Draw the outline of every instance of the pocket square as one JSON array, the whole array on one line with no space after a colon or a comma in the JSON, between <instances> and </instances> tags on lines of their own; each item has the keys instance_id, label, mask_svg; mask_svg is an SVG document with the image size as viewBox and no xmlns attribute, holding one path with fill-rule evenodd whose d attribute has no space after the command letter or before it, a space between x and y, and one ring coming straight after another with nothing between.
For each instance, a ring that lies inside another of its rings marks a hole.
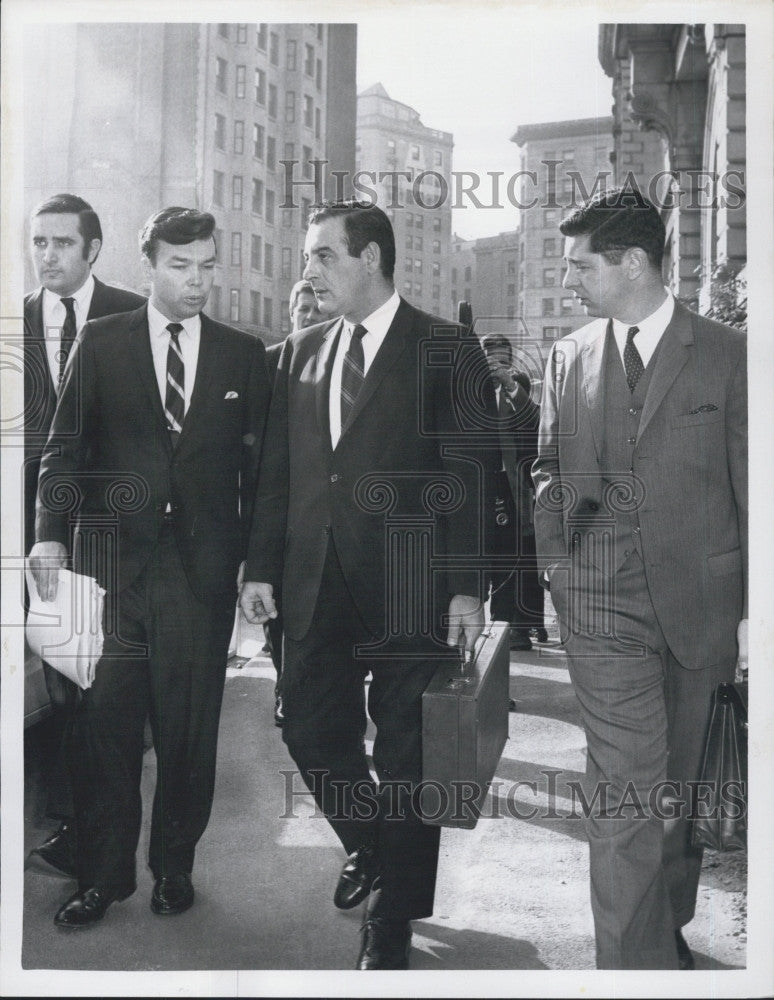
<instances>
[{"instance_id":1,"label":"pocket square","mask_svg":"<svg viewBox=\"0 0 774 1000\"><path fill-rule=\"evenodd\" d=\"M715 411L719 408L715 404L711 403L705 403L697 408L688 412L693 415L700 413L706 413Z\"/></svg>"},{"instance_id":2,"label":"pocket square","mask_svg":"<svg viewBox=\"0 0 774 1000\"><path fill-rule=\"evenodd\" d=\"M239 399L239 394L235 391L231 390L226 392L224 399L226 400L235 399Z\"/></svg>"}]
</instances>

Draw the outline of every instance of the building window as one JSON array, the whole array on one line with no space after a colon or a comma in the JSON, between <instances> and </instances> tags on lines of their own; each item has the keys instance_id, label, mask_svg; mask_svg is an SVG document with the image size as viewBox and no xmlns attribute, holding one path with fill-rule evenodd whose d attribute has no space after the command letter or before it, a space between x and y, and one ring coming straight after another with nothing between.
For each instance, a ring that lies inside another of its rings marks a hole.
<instances>
[{"instance_id":1,"label":"building window","mask_svg":"<svg viewBox=\"0 0 774 1000\"><path fill-rule=\"evenodd\" d=\"M312 97L305 95L304 98L304 125L312 130L314 123L314 106Z\"/></svg>"},{"instance_id":2,"label":"building window","mask_svg":"<svg viewBox=\"0 0 774 1000\"><path fill-rule=\"evenodd\" d=\"M442 228L442 221L440 216L435 216L433 219L433 232L441 232Z\"/></svg>"},{"instance_id":3,"label":"building window","mask_svg":"<svg viewBox=\"0 0 774 1000\"><path fill-rule=\"evenodd\" d=\"M262 161L264 154L264 142L265 130L263 125L253 124L253 156Z\"/></svg>"},{"instance_id":4,"label":"building window","mask_svg":"<svg viewBox=\"0 0 774 1000\"><path fill-rule=\"evenodd\" d=\"M543 270L543 285L546 287L552 287L556 285L556 277L557 273L556 268L547 268Z\"/></svg>"},{"instance_id":5,"label":"building window","mask_svg":"<svg viewBox=\"0 0 774 1000\"><path fill-rule=\"evenodd\" d=\"M543 328L543 340L556 340L558 333L558 328L555 326L547 326Z\"/></svg>"},{"instance_id":6,"label":"building window","mask_svg":"<svg viewBox=\"0 0 774 1000\"><path fill-rule=\"evenodd\" d=\"M264 248L264 273L266 277L273 278L274 274L273 263L273 245L267 242Z\"/></svg>"},{"instance_id":7,"label":"building window","mask_svg":"<svg viewBox=\"0 0 774 1000\"><path fill-rule=\"evenodd\" d=\"M262 246L262 237L257 235L251 235L251 269L260 272L261 268Z\"/></svg>"},{"instance_id":8,"label":"building window","mask_svg":"<svg viewBox=\"0 0 774 1000\"><path fill-rule=\"evenodd\" d=\"M515 314L515 308L513 304L509 304L507 307L507 319L513 319Z\"/></svg>"},{"instance_id":9,"label":"building window","mask_svg":"<svg viewBox=\"0 0 774 1000\"><path fill-rule=\"evenodd\" d=\"M219 57L216 57L216 64L215 85L218 92L225 94L227 89L226 85L227 61Z\"/></svg>"},{"instance_id":10,"label":"building window","mask_svg":"<svg viewBox=\"0 0 774 1000\"><path fill-rule=\"evenodd\" d=\"M319 108L315 108L315 138L320 140L321 136L321 112Z\"/></svg>"},{"instance_id":11,"label":"building window","mask_svg":"<svg viewBox=\"0 0 774 1000\"><path fill-rule=\"evenodd\" d=\"M432 252L435 254L440 254L441 250L441 245L439 240L433 240L432 245Z\"/></svg>"},{"instance_id":12,"label":"building window","mask_svg":"<svg viewBox=\"0 0 774 1000\"><path fill-rule=\"evenodd\" d=\"M284 159L292 162L295 158L295 148L294 143L290 142L286 142L284 145Z\"/></svg>"},{"instance_id":13,"label":"building window","mask_svg":"<svg viewBox=\"0 0 774 1000\"><path fill-rule=\"evenodd\" d=\"M238 289L231 289L230 294L230 322L237 323L240 321L240 293Z\"/></svg>"},{"instance_id":14,"label":"building window","mask_svg":"<svg viewBox=\"0 0 774 1000\"><path fill-rule=\"evenodd\" d=\"M412 291L412 283L409 279L404 282L404 291L406 295L410 296Z\"/></svg>"},{"instance_id":15,"label":"building window","mask_svg":"<svg viewBox=\"0 0 774 1000\"><path fill-rule=\"evenodd\" d=\"M290 334L289 300L282 300L280 313L281 319L281 332L285 335Z\"/></svg>"},{"instance_id":16,"label":"building window","mask_svg":"<svg viewBox=\"0 0 774 1000\"><path fill-rule=\"evenodd\" d=\"M276 118L277 114L277 86L270 83L269 88L268 113L271 118Z\"/></svg>"},{"instance_id":17,"label":"building window","mask_svg":"<svg viewBox=\"0 0 774 1000\"><path fill-rule=\"evenodd\" d=\"M418 235L414 239L414 249L418 251L423 251L423 237Z\"/></svg>"},{"instance_id":18,"label":"building window","mask_svg":"<svg viewBox=\"0 0 774 1000\"><path fill-rule=\"evenodd\" d=\"M309 215L311 211L311 200L307 198L302 198L302 217L301 215L302 226L306 227L308 225L308 221Z\"/></svg>"},{"instance_id":19,"label":"building window","mask_svg":"<svg viewBox=\"0 0 774 1000\"><path fill-rule=\"evenodd\" d=\"M267 188L265 194L265 216L266 222L273 225L275 221L275 194L273 190Z\"/></svg>"},{"instance_id":20,"label":"building window","mask_svg":"<svg viewBox=\"0 0 774 1000\"><path fill-rule=\"evenodd\" d=\"M414 217L413 212L406 212L406 226L413 226Z\"/></svg>"},{"instance_id":21,"label":"building window","mask_svg":"<svg viewBox=\"0 0 774 1000\"><path fill-rule=\"evenodd\" d=\"M240 99L244 99L246 91L246 68L243 64L236 67L236 97Z\"/></svg>"},{"instance_id":22,"label":"building window","mask_svg":"<svg viewBox=\"0 0 774 1000\"><path fill-rule=\"evenodd\" d=\"M247 23L241 23L237 25L237 44L247 44Z\"/></svg>"},{"instance_id":23,"label":"building window","mask_svg":"<svg viewBox=\"0 0 774 1000\"><path fill-rule=\"evenodd\" d=\"M440 300L440 285L433 285L432 292L432 296L434 300Z\"/></svg>"},{"instance_id":24,"label":"building window","mask_svg":"<svg viewBox=\"0 0 774 1000\"><path fill-rule=\"evenodd\" d=\"M545 316L553 316L555 313L555 302L553 298L542 298L542 314Z\"/></svg>"},{"instance_id":25,"label":"building window","mask_svg":"<svg viewBox=\"0 0 774 1000\"><path fill-rule=\"evenodd\" d=\"M424 224L424 219L421 213L417 213L415 220L415 224L416 228L422 229Z\"/></svg>"},{"instance_id":26,"label":"building window","mask_svg":"<svg viewBox=\"0 0 774 1000\"><path fill-rule=\"evenodd\" d=\"M222 171L215 170L213 173L213 194L212 199L215 206L222 207L224 202L224 175Z\"/></svg>"},{"instance_id":27,"label":"building window","mask_svg":"<svg viewBox=\"0 0 774 1000\"><path fill-rule=\"evenodd\" d=\"M273 303L271 298L266 297L264 299L263 318L265 327L270 328L273 324Z\"/></svg>"},{"instance_id":28,"label":"building window","mask_svg":"<svg viewBox=\"0 0 774 1000\"><path fill-rule=\"evenodd\" d=\"M516 290L515 283L511 283L507 285L507 296L512 297L516 295Z\"/></svg>"},{"instance_id":29,"label":"building window","mask_svg":"<svg viewBox=\"0 0 774 1000\"><path fill-rule=\"evenodd\" d=\"M321 92L322 86L322 60L318 58L316 61L316 89Z\"/></svg>"},{"instance_id":30,"label":"building window","mask_svg":"<svg viewBox=\"0 0 774 1000\"><path fill-rule=\"evenodd\" d=\"M432 273L434 278L440 278L440 263L436 261L432 265Z\"/></svg>"},{"instance_id":31,"label":"building window","mask_svg":"<svg viewBox=\"0 0 774 1000\"><path fill-rule=\"evenodd\" d=\"M251 291L250 295L251 297L251 321L253 325L259 326L260 324L261 297L259 291Z\"/></svg>"},{"instance_id":32,"label":"building window","mask_svg":"<svg viewBox=\"0 0 774 1000\"><path fill-rule=\"evenodd\" d=\"M543 240L543 257L550 257L556 254L556 238L549 238Z\"/></svg>"},{"instance_id":33,"label":"building window","mask_svg":"<svg viewBox=\"0 0 774 1000\"><path fill-rule=\"evenodd\" d=\"M229 23L220 23L218 27L218 33L222 38L228 39L229 35Z\"/></svg>"},{"instance_id":34,"label":"building window","mask_svg":"<svg viewBox=\"0 0 774 1000\"><path fill-rule=\"evenodd\" d=\"M233 149L235 154L242 154L244 151L244 121L240 120L236 120L234 123L234 138Z\"/></svg>"},{"instance_id":35,"label":"building window","mask_svg":"<svg viewBox=\"0 0 774 1000\"><path fill-rule=\"evenodd\" d=\"M404 271L408 273L413 273L413 265L411 257L406 257L404 265Z\"/></svg>"},{"instance_id":36,"label":"building window","mask_svg":"<svg viewBox=\"0 0 774 1000\"><path fill-rule=\"evenodd\" d=\"M507 275L516 275L516 261L513 259L509 259L507 262Z\"/></svg>"},{"instance_id":37,"label":"building window","mask_svg":"<svg viewBox=\"0 0 774 1000\"><path fill-rule=\"evenodd\" d=\"M268 170L273 171L276 169L276 140L274 136L268 136L266 148L266 163Z\"/></svg>"},{"instance_id":38,"label":"building window","mask_svg":"<svg viewBox=\"0 0 774 1000\"><path fill-rule=\"evenodd\" d=\"M413 249L413 238L411 234L406 235L405 243L406 249Z\"/></svg>"},{"instance_id":39,"label":"building window","mask_svg":"<svg viewBox=\"0 0 774 1000\"><path fill-rule=\"evenodd\" d=\"M422 272L423 267L423 263L421 259L417 258L414 262L414 267L417 272Z\"/></svg>"},{"instance_id":40,"label":"building window","mask_svg":"<svg viewBox=\"0 0 774 1000\"><path fill-rule=\"evenodd\" d=\"M443 166L443 153L439 150L435 150L433 154L433 160L434 166Z\"/></svg>"},{"instance_id":41,"label":"building window","mask_svg":"<svg viewBox=\"0 0 774 1000\"><path fill-rule=\"evenodd\" d=\"M232 177L232 210L242 210L242 177L238 175Z\"/></svg>"},{"instance_id":42,"label":"building window","mask_svg":"<svg viewBox=\"0 0 774 1000\"><path fill-rule=\"evenodd\" d=\"M290 71L295 71L297 68L297 44L294 39L290 39L287 41L286 62L286 68Z\"/></svg>"},{"instance_id":43,"label":"building window","mask_svg":"<svg viewBox=\"0 0 774 1000\"><path fill-rule=\"evenodd\" d=\"M562 315L568 315L572 314L573 310L573 299L572 295L567 297L561 297L561 311Z\"/></svg>"},{"instance_id":44,"label":"building window","mask_svg":"<svg viewBox=\"0 0 774 1000\"><path fill-rule=\"evenodd\" d=\"M291 279L292 257L292 252L290 247L282 247L282 254L281 273L283 279Z\"/></svg>"},{"instance_id":45,"label":"building window","mask_svg":"<svg viewBox=\"0 0 774 1000\"><path fill-rule=\"evenodd\" d=\"M257 28L257 46L259 50L264 51L266 50L268 30L267 32L267 24L259 24Z\"/></svg>"},{"instance_id":46,"label":"building window","mask_svg":"<svg viewBox=\"0 0 774 1000\"><path fill-rule=\"evenodd\" d=\"M552 227L557 225L558 221L558 213L556 209L551 208L549 209L544 209L543 216L543 222L545 227Z\"/></svg>"},{"instance_id":47,"label":"building window","mask_svg":"<svg viewBox=\"0 0 774 1000\"><path fill-rule=\"evenodd\" d=\"M410 150L410 155L411 159L415 161L419 161L420 157L420 147L417 145L411 145Z\"/></svg>"},{"instance_id":48,"label":"building window","mask_svg":"<svg viewBox=\"0 0 774 1000\"><path fill-rule=\"evenodd\" d=\"M254 74L255 101L260 105L265 105L266 97L266 74L264 70L256 68Z\"/></svg>"},{"instance_id":49,"label":"building window","mask_svg":"<svg viewBox=\"0 0 774 1000\"><path fill-rule=\"evenodd\" d=\"M211 292L210 299L210 305L211 313L214 317L219 319L221 316L221 287L214 285Z\"/></svg>"},{"instance_id":50,"label":"building window","mask_svg":"<svg viewBox=\"0 0 774 1000\"><path fill-rule=\"evenodd\" d=\"M225 139L226 123L225 116L215 113L215 119L214 142L216 148L223 149L225 148Z\"/></svg>"},{"instance_id":51,"label":"building window","mask_svg":"<svg viewBox=\"0 0 774 1000\"><path fill-rule=\"evenodd\" d=\"M242 261L242 236L241 232L233 232L231 239L231 267L241 267Z\"/></svg>"},{"instance_id":52,"label":"building window","mask_svg":"<svg viewBox=\"0 0 774 1000\"><path fill-rule=\"evenodd\" d=\"M315 51L313 46L309 44L305 44L305 51L304 72L306 76L313 77L315 70Z\"/></svg>"},{"instance_id":53,"label":"building window","mask_svg":"<svg viewBox=\"0 0 774 1000\"><path fill-rule=\"evenodd\" d=\"M285 110L285 121L288 123L295 123L295 91L286 91Z\"/></svg>"},{"instance_id":54,"label":"building window","mask_svg":"<svg viewBox=\"0 0 774 1000\"><path fill-rule=\"evenodd\" d=\"M394 158L396 154L396 142L392 139L388 139L387 143L388 151L388 157Z\"/></svg>"},{"instance_id":55,"label":"building window","mask_svg":"<svg viewBox=\"0 0 774 1000\"><path fill-rule=\"evenodd\" d=\"M451 276L451 280L453 285L456 285L458 279L457 278L457 270L456 268L452 268Z\"/></svg>"},{"instance_id":56,"label":"building window","mask_svg":"<svg viewBox=\"0 0 774 1000\"><path fill-rule=\"evenodd\" d=\"M222 250L223 245L223 235L222 230L216 227L213 231L213 238L217 254L219 250Z\"/></svg>"},{"instance_id":57,"label":"building window","mask_svg":"<svg viewBox=\"0 0 774 1000\"><path fill-rule=\"evenodd\" d=\"M415 295L420 296L422 295L422 284L420 283L414 283L414 289Z\"/></svg>"},{"instance_id":58,"label":"building window","mask_svg":"<svg viewBox=\"0 0 774 1000\"><path fill-rule=\"evenodd\" d=\"M272 65L278 65L279 61L279 39L277 34L272 32L270 36L270 51L269 58Z\"/></svg>"},{"instance_id":59,"label":"building window","mask_svg":"<svg viewBox=\"0 0 774 1000\"><path fill-rule=\"evenodd\" d=\"M317 37L318 41L322 42L324 37L324 23L317 23Z\"/></svg>"},{"instance_id":60,"label":"building window","mask_svg":"<svg viewBox=\"0 0 774 1000\"><path fill-rule=\"evenodd\" d=\"M464 289L464 300L468 302L472 302L472 296L471 289L468 287Z\"/></svg>"},{"instance_id":61,"label":"building window","mask_svg":"<svg viewBox=\"0 0 774 1000\"><path fill-rule=\"evenodd\" d=\"M262 180L258 178L253 178L252 183L252 187L251 210L253 214L259 215L263 215L263 200L264 184Z\"/></svg>"},{"instance_id":62,"label":"building window","mask_svg":"<svg viewBox=\"0 0 774 1000\"><path fill-rule=\"evenodd\" d=\"M467 266L465 267L464 276L464 280L468 283L471 279L471 266Z\"/></svg>"},{"instance_id":63,"label":"building window","mask_svg":"<svg viewBox=\"0 0 774 1000\"><path fill-rule=\"evenodd\" d=\"M312 178L313 168L311 163L312 155L312 149L307 146L302 146L302 166L303 176L306 178Z\"/></svg>"}]
</instances>

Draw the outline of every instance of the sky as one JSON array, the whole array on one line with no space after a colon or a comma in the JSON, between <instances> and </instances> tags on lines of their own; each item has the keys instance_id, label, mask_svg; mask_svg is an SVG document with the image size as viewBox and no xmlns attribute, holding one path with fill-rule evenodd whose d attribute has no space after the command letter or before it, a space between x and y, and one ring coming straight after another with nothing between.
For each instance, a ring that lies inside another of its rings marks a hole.
<instances>
[{"instance_id":1,"label":"sky","mask_svg":"<svg viewBox=\"0 0 774 1000\"><path fill-rule=\"evenodd\" d=\"M426 126L454 134L453 171L474 171L482 177L480 201L490 205L492 184L487 171L504 171L502 209L477 209L471 206L453 210L453 230L468 240L516 228L517 212L504 195L504 181L518 170L519 148L509 139L521 124L611 115L612 81L605 76L597 59L598 22L568 10L538 17L527 8L503 7L496 11L468 7L466 13L447 5L410 14L393 9L359 17L357 81L358 93L380 81L391 98L413 106Z\"/></svg>"}]
</instances>

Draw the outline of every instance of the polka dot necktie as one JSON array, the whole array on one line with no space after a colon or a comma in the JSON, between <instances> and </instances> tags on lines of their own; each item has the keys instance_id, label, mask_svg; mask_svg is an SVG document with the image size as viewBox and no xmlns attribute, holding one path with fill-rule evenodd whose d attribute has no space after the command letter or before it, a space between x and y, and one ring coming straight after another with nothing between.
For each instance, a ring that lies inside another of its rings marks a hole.
<instances>
[{"instance_id":1,"label":"polka dot necktie","mask_svg":"<svg viewBox=\"0 0 774 1000\"><path fill-rule=\"evenodd\" d=\"M633 392L644 371L644 366L639 352L634 342L634 338L639 331L639 327L633 326L627 332L627 340L623 355L623 359L627 382L631 392Z\"/></svg>"},{"instance_id":2,"label":"polka dot necktie","mask_svg":"<svg viewBox=\"0 0 774 1000\"><path fill-rule=\"evenodd\" d=\"M345 427L353 406L364 380L364 355L362 339L367 332L366 328L359 324L353 328L349 346L343 360L341 384L341 428Z\"/></svg>"},{"instance_id":3,"label":"polka dot necktie","mask_svg":"<svg viewBox=\"0 0 774 1000\"><path fill-rule=\"evenodd\" d=\"M184 362L178 337L184 328L180 323L169 323L166 329L170 332L170 339L167 357L167 365L165 407L165 414L173 446L176 445L182 429L185 405L185 381Z\"/></svg>"}]
</instances>

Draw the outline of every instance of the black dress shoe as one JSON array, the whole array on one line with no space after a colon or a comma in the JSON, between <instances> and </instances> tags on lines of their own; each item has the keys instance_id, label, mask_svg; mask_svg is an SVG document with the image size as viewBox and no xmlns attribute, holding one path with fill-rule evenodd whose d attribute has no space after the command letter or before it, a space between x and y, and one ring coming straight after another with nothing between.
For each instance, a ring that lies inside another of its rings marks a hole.
<instances>
[{"instance_id":1,"label":"black dress shoe","mask_svg":"<svg viewBox=\"0 0 774 1000\"><path fill-rule=\"evenodd\" d=\"M340 909L350 909L362 902L369 894L378 875L378 862L375 849L369 846L363 846L351 854L343 867L335 890L334 899L335 906Z\"/></svg>"},{"instance_id":2,"label":"black dress shoe","mask_svg":"<svg viewBox=\"0 0 774 1000\"><path fill-rule=\"evenodd\" d=\"M173 915L181 913L191 907L194 901L194 891L190 876L186 873L180 873L170 876L162 876L156 880L151 900L151 909L155 914L164 915Z\"/></svg>"},{"instance_id":3,"label":"black dress shoe","mask_svg":"<svg viewBox=\"0 0 774 1000\"><path fill-rule=\"evenodd\" d=\"M686 971L691 971L695 969L695 960L693 955L679 928L675 930L675 941L677 949L679 969Z\"/></svg>"},{"instance_id":4,"label":"black dress shoe","mask_svg":"<svg viewBox=\"0 0 774 1000\"><path fill-rule=\"evenodd\" d=\"M71 878L76 878L76 841L75 832L72 826L66 822L62 822L59 828L46 840L30 852L60 873Z\"/></svg>"},{"instance_id":5,"label":"black dress shoe","mask_svg":"<svg viewBox=\"0 0 774 1000\"><path fill-rule=\"evenodd\" d=\"M132 895L136 888L135 883L127 886L115 888L109 890L93 887L86 890L77 892L59 909L54 918L54 922L57 926L65 928L78 928L90 925L102 919L112 902L121 901Z\"/></svg>"},{"instance_id":6,"label":"black dress shoe","mask_svg":"<svg viewBox=\"0 0 774 1000\"><path fill-rule=\"evenodd\" d=\"M532 649L532 644L527 629L513 628L510 629L510 649L514 651L526 651Z\"/></svg>"},{"instance_id":7,"label":"black dress shoe","mask_svg":"<svg viewBox=\"0 0 774 1000\"><path fill-rule=\"evenodd\" d=\"M412 932L410 923L406 921L395 921L377 917L367 918L362 928L362 943L356 966L356 970L395 970L408 969Z\"/></svg>"},{"instance_id":8,"label":"black dress shoe","mask_svg":"<svg viewBox=\"0 0 774 1000\"><path fill-rule=\"evenodd\" d=\"M548 643L548 634L546 629L542 627L539 627L535 630L536 634L536 641L540 643Z\"/></svg>"}]
</instances>

